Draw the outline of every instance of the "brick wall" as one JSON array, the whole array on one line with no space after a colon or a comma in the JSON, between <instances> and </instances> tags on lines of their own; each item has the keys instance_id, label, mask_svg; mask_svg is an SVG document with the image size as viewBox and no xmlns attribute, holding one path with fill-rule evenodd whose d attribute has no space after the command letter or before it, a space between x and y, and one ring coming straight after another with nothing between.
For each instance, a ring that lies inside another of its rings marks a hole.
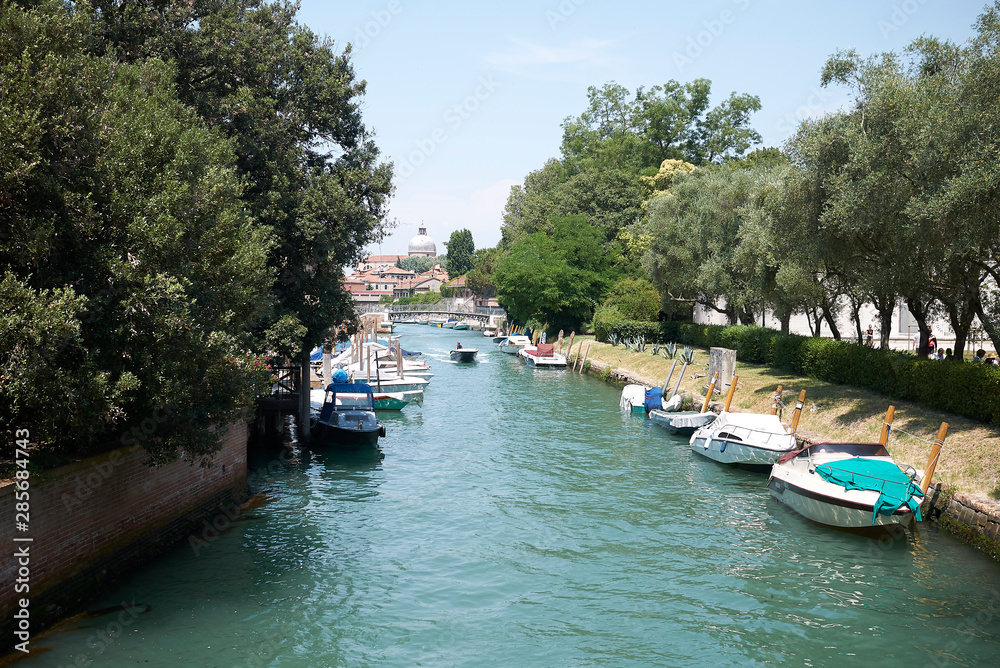
<instances>
[{"instance_id":1,"label":"brick wall","mask_svg":"<svg viewBox=\"0 0 1000 668\"><path fill-rule=\"evenodd\" d=\"M0 561L0 627L7 631L18 598L30 598L32 637L44 626L82 605L110 583L186 537L207 518L218 516L220 505L239 503L247 497L247 422L239 421L228 426L222 448L208 468L179 461L153 469L146 465L146 453L138 446L125 447L30 478L30 531L17 533L14 521L14 483L0 487L0 506L5 510L0 527L0 544L9 556L16 547L30 545L30 593L15 594L14 583L18 573L17 560L7 557ZM32 537L32 543L14 543L14 537Z\"/></svg>"}]
</instances>

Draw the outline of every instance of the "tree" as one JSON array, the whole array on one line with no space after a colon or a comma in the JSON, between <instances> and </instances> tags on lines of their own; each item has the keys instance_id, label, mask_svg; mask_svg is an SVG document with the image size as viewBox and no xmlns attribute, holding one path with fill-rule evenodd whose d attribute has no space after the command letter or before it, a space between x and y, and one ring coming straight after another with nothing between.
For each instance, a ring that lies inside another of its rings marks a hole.
<instances>
[{"instance_id":1,"label":"tree","mask_svg":"<svg viewBox=\"0 0 1000 668\"><path fill-rule=\"evenodd\" d=\"M392 166L381 162L371 133L362 122L360 100L366 84L355 79L349 47L338 55L331 40L319 37L295 21L296 4L258 0L194 0L188 3L153 2L140 5L124 0L95 0L91 5L99 37L92 48L131 63L153 58L176 63L175 85L180 99L234 142L239 176L248 184L242 200L262 225L273 232L275 242L270 248L267 262L274 276L270 309L261 312L256 331L268 347L287 354L306 352L319 343L333 325L354 319L353 301L344 286L342 267L357 263L365 247L381 237L392 173ZM289 331L288 322L297 323L302 339L290 340L277 335Z\"/></svg>"},{"instance_id":2,"label":"tree","mask_svg":"<svg viewBox=\"0 0 1000 668\"><path fill-rule=\"evenodd\" d=\"M396 262L396 266L407 271L411 271L419 274L424 273L430 270L444 258L438 257L411 256L409 257L401 258Z\"/></svg>"},{"instance_id":3,"label":"tree","mask_svg":"<svg viewBox=\"0 0 1000 668\"><path fill-rule=\"evenodd\" d=\"M553 236L538 231L518 239L498 264L495 276L498 299L511 317L522 322L534 320L547 325L551 331L577 329L582 322L589 317L603 290L605 284L600 272L603 256L602 233L579 215L552 219Z\"/></svg>"},{"instance_id":4,"label":"tree","mask_svg":"<svg viewBox=\"0 0 1000 668\"><path fill-rule=\"evenodd\" d=\"M625 319L657 322L660 308L660 295L646 279L627 278L619 281L613 285L605 298L603 305L607 307L616 307Z\"/></svg>"},{"instance_id":5,"label":"tree","mask_svg":"<svg viewBox=\"0 0 1000 668\"><path fill-rule=\"evenodd\" d=\"M494 248L477 250L473 262L473 268L467 275L466 286L482 299L493 298L496 294L495 276L499 260L503 251L498 247Z\"/></svg>"},{"instance_id":6,"label":"tree","mask_svg":"<svg viewBox=\"0 0 1000 668\"><path fill-rule=\"evenodd\" d=\"M760 109L760 101L756 96L732 93L728 99L709 110L710 83L706 78L685 84L672 80L661 86L654 86L647 91L641 87L630 97L628 90L614 82L588 89L588 108L579 117L566 119L563 124L564 133L562 146L563 160L572 171L620 169L633 172L660 165L665 159L683 159L691 163L720 162L740 156L751 146L760 143L760 136L749 127L749 116Z\"/></svg>"},{"instance_id":7,"label":"tree","mask_svg":"<svg viewBox=\"0 0 1000 668\"><path fill-rule=\"evenodd\" d=\"M446 245L448 251L446 269L450 277L455 278L467 274L473 267L473 261L475 249L472 233L467 229L453 231Z\"/></svg>"},{"instance_id":8,"label":"tree","mask_svg":"<svg viewBox=\"0 0 1000 668\"><path fill-rule=\"evenodd\" d=\"M248 355L247 329L267 303L271 277L265 264L272 237L246 214L232 143L177 99L173 82L177 70L156 58L127 64L85 52L92 39L91 16L53 0L26 11L9 2L0 6L0 115L8 141L0 153L0 227L6 236L0 250L5 304L16 304L16 315L0 320L4 374L0 378L0 431L24 425L40 443L79 453L126 435L155 416L156 429L144 431L143 444L154 463L175 459L181 446L189 460L213 453L219 440L209 427L231 420L266 385L270 374Z\"/></svg>"}]
</instances>

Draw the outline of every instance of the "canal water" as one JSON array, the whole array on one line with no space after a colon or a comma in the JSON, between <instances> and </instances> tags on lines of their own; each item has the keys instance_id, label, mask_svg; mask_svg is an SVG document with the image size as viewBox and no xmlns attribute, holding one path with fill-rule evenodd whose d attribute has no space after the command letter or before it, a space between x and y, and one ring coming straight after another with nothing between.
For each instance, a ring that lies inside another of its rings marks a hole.
<instances>
[{"instance_id":1,"label":"canal water","mask_svg":"<svg viewBox=\"0 0 1000 668\"><path fill-rule=\"evenodd\" d=\"M1000 666L1000 566L951 537L925 525L902 535L875 539L814 526L769 498L763 476L720 466L689 451L686 441L618 408L619 389L585 376L527 368L476 333L401 325L404 348L423 351L436 372L422 404L387 416L381 459L295 451L252 460L251 488L268 501L232 519L219 517L220 535L208 528L131 577L94 604L95 615L33 641L33 655L18 666L196 666L200 667L517 666ZM458 366L446 357L456 340L481 350L478 364Z\"/></svg>"}]
</instances>

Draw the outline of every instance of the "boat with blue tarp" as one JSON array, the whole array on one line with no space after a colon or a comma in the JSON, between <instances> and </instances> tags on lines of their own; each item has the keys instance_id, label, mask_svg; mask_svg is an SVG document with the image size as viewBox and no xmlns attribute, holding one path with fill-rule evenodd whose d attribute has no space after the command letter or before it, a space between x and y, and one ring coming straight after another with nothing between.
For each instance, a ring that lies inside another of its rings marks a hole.
<instances>
[{"instance_id":1,"label":"boat with blue tarp","mask_svg":"<svg viewBox=\"0 0 1000 668\"><path fill-rule=\"evenodd\" d=\"M899 524L904 525L921 520L920 500L923 496L919 483L923 473L911 467L904 470L896 463L881 443L816 443L785 455L774 464L767 486L775 499L814 522L844 528L859 528Z\"/></svg>"}]
</instances>

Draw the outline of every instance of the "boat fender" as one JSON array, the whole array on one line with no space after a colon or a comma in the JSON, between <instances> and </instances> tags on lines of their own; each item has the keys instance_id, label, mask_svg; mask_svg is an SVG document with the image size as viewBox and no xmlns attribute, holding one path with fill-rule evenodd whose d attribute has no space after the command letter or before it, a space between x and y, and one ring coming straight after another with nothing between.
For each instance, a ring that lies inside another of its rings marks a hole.
<instances>
[{"instance_id":1,"label":"boat fender","mask_svg":"<svg viewBox=\"0 0 1000 668\"><path fill-rule=\"evenodd\" d=\"M720 446L720 453L725 452L726 446L728 442L726 440L722 440Z\"/></svg>"},{"instance_id":2,"label":"boat fender","mask_svg":"<svg viewBox=\"0 0 1000 668\"><path fill-rule=\"evenodd\" d=\"M712 437L708 436L705 441L704 445L704 449L707 450L709 449L712 442Z\"/></svg>"},{"instance_id":3,"label":"boat fender","mask_svg":"<svg viewBox=\"0 0 1000 668\"><path fill-rule=\"evenodd\" d=\"M380 437L385 437L386 435L386 428L384 424L382 424L379 429L379 433Z\"/></svg>"}]
</instances>

